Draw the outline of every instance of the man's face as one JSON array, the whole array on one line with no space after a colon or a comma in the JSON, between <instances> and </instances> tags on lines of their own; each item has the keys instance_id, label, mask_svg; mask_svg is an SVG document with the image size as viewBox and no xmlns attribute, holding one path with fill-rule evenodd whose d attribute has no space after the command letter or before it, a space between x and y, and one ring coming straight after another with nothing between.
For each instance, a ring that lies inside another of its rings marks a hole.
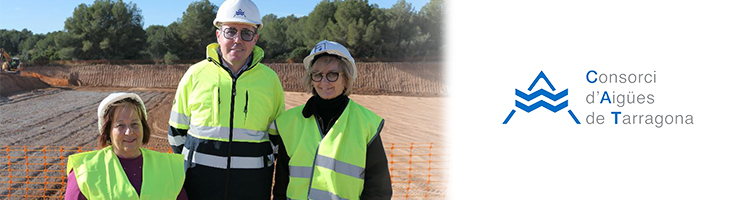
<instances>
[{"instance_id":1,"label":"man's face","mask_svg":"<svg viewBox=\"0 0 750 200\"><path fill-rule=\"evenodd\" d=\"M224 61L231 64L233 66L241 65L245 63L250 55L258 39L257 28L253 25L241 23L225 23L216 31L216 35ZM246 41L247 38L251 41Z\"/></svg>"}]
</instances>

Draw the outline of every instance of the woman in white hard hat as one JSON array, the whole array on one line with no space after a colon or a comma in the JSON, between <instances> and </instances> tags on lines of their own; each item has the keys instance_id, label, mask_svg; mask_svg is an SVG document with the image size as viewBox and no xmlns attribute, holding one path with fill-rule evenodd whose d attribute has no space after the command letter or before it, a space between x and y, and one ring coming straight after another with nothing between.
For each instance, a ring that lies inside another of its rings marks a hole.
<instances>
[{"instance_id":1,"label":"woman in white hard hat","mask_svg":"<svg viewBox=\"0 0 750 200\"><path fill-rule=\"evenodd\" d=\"M364 107L349 99L357 73L356 66L353 58L345 47L338 43L325 40L318 43L304 60L304 64L306 72L302 83L313 95L306 104L290 109L274 121L275 128L281 136L275 176L274 199L391 199L392 191L387 159L380 136L384 121L381 117Z\"/></svg>"},{"instance_id":2,"label":"woman in white hard hat","mask_svg":"<svg viewBox=\"0 0 750 200\"><path fill-rule=\"evenodd\" d=\"M98 108L98 118L99 144L103 149L75 154L68 157L68 182L64 199L187 199L187 195L182 188L184 180L183 158L179 155L148 150L140 147L149 141L150 129L147 123L147 117L145 105L139 96L133 93L114 93L103 99Z\"/></svg>"}]
</instances>

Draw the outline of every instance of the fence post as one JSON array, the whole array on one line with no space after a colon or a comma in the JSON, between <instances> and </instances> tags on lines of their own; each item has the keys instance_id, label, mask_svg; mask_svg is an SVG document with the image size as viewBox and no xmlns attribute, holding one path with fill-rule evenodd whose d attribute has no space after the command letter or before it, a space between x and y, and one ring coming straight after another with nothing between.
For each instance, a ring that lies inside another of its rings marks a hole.
<instances>
[{"instance_id":1,"label":"fence post","mask_svg":"<svg viewBox=\"0 0 750 200\"><path fill-rule=\"evenodd\" d=\"M409 173L408 177L409 179L407 185L405 197L408 198L409 194L409 192L412 180L412 165L413 149L414 143L412 143L410 144L409 153L409 169L408 167Z\"/></svg>"},{"instance_id":2,"label":"fence post","mask_svg":"<svg viewBox=\"0 0 750 200\"><path fill-rule=\"evenodd\" d=\"M394 151L394 147L395 143L391 143L390 154L390 168L389 172L391 177L391 180L393 180L393 173L394 157L393 159L394 155L393 153Z\"/></svg>"},{"instance_id":3,"label":"fence post","mask_svg":"<svg viewBox=\"0 0 750 200\"><path fill-rule=\"evenodd\" d=\"M46 155L46 146L43 146L42 150L43 154L43 159L44 177L43 195L43 198L47 199L46 198L46 193L48 182L48 165Z\"/></svg>"},{"instance_id":4,"label":"fence post","mask_svg":"<svg viewBox=\"0 0 750 200\"><path fill-rule=\"evenodd\" d=\"M8 199L10 199L11 195L11 194L12 188L11 190L13 178L12 169L10 153L10 149L9 146L6 146L6 150L8 162L9 183L8 192Z\"/></svg>"},{"instance_id":5,"label":"fence post","mask_svg":"<svg viewBox=\"0 0 750 200\"><path fill-rule=\"evenodd\" d=\"M430 143L429 151L428 156L428 170L427 177L428 175L427 181L425 195L424 197L426 198L428 197L430 184L431 178L431 158L432 154L431 152L433 147L433 143Z\"/></svg>"},{"instance_id":6,"label":"fence post","mask_svg":"<svg viewBox=\"0 0 750 200\"><path fill-rule=\"evenodd\" d=\"M60 198L64 197L62 195L64 192L66 188L66 182L67 176L66 169L66 165L64 161L65 157L63 156L64 154L64 148L62 147L60 147L60 154L59 154L61 163L60 161L61 170L63 178L61 180L61 187L59 192L58 193L58 197Z\"/></svg>"},{"instance_id":7,"label":"fence post","mask_svg":"<svg viewBox=\"0 0 750 200\"><path fill-rule=\"evenodd\" d=\"M24 156L25 162L26 180L26 185L24 198L28 198L29 193L28 190L30 188L28 188L30 176L29 175L29 166L28 157L27 146L24 146Z\"/></svg>"}]
</instances>

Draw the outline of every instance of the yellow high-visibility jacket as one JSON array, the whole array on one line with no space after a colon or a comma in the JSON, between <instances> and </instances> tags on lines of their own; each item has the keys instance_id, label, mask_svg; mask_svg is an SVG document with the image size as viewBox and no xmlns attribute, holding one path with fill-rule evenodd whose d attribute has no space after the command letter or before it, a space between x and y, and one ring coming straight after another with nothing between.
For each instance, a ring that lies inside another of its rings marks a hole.
<instances>
[{"instance_id":1,"label":"yellow high-visibility jacket","mask_svg":"<svg viewBox=\"0 0 750 200\"><path fill-rule=\"evenodd\" d=\"M378 135L382 129L384 121L380 116L349 99L348 104L336 122L325 135L321 131L316 117L305 118L301 113L305 105L290 109L275 121L275 125L284 143L286 151L289 157L289 182L287 188L287 198L292 199L336 199L359 199L364 187L366 157L368 146Z\"/></svg>"},{"instance_id":2,"label":"yellow high-visibility jacket","mask_svg":"<svg viewBox=\"0 0 750 200\"><path fill-rule=\"evenodd\" d=\"M285 110L283 89L276 73L271 69L260 62L264 54L263 50L255 45L248 66L235 77L230 70L222 66L222 60L217 50L219 45L214 43L207 46L207 59L190 67L183 76L177 88L169 122L170 128L168 139L174 151L184 155L187 173L185 188L190 199L216 198L241 199L270 197L274 157L272 140L278 139L277 131L268 129L270 123Z\"/></svg>"},{"instance_id":3,"label":"yellow high-visibility jacket","mask_svg":"<svg viewBox=\"0 0 750 200\"><path fill-rule=\"evenodd\" d=\"M98 150L75 154L68 157L67 174L74 170L76 182L67 184L77 184L82 194L88 199L110 199L114 200L137 199L176 199L182 188L185 178L182 157L174 154L162 153L141 148L143 159L143 168L142 181L140 197L129 181L117 157L113 151L111 146Z\"/></svg>"}]
</instances>

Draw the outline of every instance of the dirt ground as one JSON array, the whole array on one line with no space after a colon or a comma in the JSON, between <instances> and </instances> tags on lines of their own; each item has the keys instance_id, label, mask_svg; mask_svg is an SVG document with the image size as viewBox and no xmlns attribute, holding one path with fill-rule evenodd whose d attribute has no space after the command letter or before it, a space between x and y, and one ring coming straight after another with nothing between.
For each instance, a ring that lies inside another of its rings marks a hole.
<instances>
[{"instance_id":1,"label":"dirt ground","mask_svg":"<svg viewBox=\"0 0 750 200\"><path fill-rule=\"evenodd\" d=\"M166 138L171 104L175 89L76 87L49 87L0 98L0 146L26 146L37 148L44 146L93 147L97 146L96 110L100 101L110 93L120 91L137 92L146 103L152 132L151 142L145 147L169 147ZM391 164L394 188L394 197L444 196L446 174L443 170L447 165L443 151L445 147L443 139L444 122L443 109L443 97L419 97L352 95L353 100L381 115L387 121L381 135ZM303 104L309 98L309 94L296 92L285 92L287 109ZM8 177L0 177L0 197L7 196L9 191L2 191L7 182ZM16 165L0 165L0 171L24 171ZM61 166L38 166L39 169L60 170ZM48 163L61 163L60 159L44 159ZM16 183L7 187L22 187L24 183ZM12 159L7 162L24 162L17 159ZM62 188L58 183L52 188ZM409 145L417 142L416 148ZM435 148L428 148L431 142ZM54 191L48 195L56 195Z\"/></svg>"},{"instance_id":2,"label":"dirt ground","mask_svg":"<svg viewBox=\"0 0 750 200\"><path fill-rule=\"evenodd\" d=\"M0 73L0 90L0 99L11 94L35 89L39 89L49 87L50 85L37 78L12 74L4 74Z\"/></svg>"}]
</instances>

